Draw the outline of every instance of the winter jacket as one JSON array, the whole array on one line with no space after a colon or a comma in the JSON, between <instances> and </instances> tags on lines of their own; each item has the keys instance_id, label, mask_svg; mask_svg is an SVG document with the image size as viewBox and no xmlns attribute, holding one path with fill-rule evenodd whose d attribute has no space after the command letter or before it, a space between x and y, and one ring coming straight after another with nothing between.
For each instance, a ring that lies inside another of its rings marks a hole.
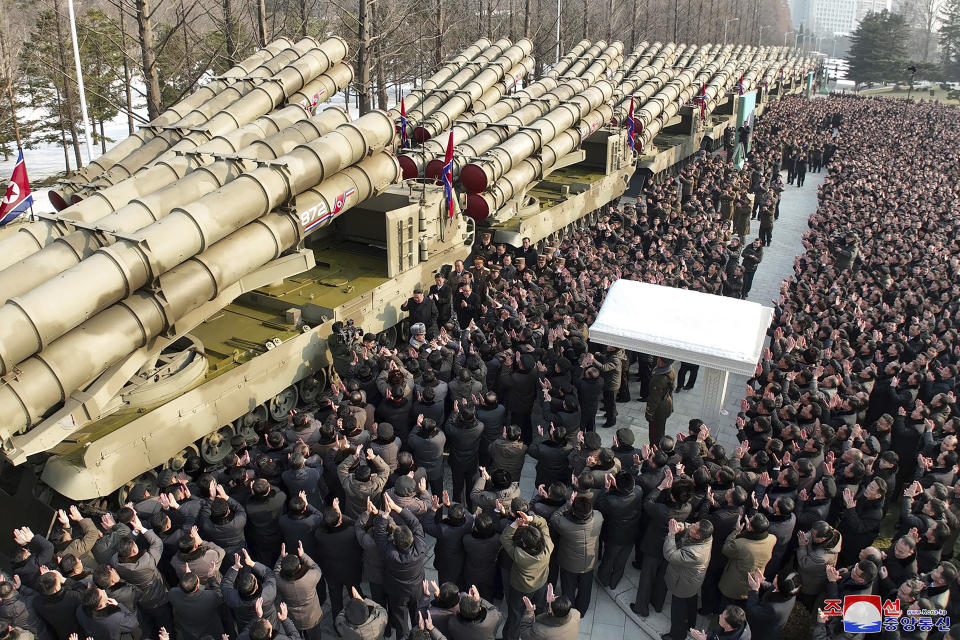
<instances>
[{"instance_id":1,"label":"winter jacket","mask_svg":"<svg viewBox=\"0 0 960 640\"><path fill-rule=\"evenodd\" d=\"M224 632L221 620L220 610L223 603L223 599L219 583L211 582L192 593L185 593L179 586L170 590L169 599L172 606L176 636L177 640L198 640L202 637L209 636L219 639Z\"/></svg>"},{"instance_id":2,"label":"winter jacket","mask_svg":"<svg viewBox=\"0 0 960 640\"><path fill-rule=\"evenodd\" d=\"M503 617L500 611L493 605L485 600L481 599L481 605L482 615L477 619L468 621L456 615L450 617L448 627L449 633L448 640L492 640L496 637L498 628Z\"/></svg>"},{"instance_id":3,"label":"winter jacket","mask_svg":"<svg viewBox=\"0 0 960 640\"><path fill-rule=\"evenodd\" d=\"M282 535L279 525L279 518L286 508L287 496L282 491L272 488L266 496L251 496L246 505L248 530L250 534L250 543L260 549L269 549L278 548L282 540Z\"/></svg>"},{"instance_id":4,"label":"winter jacket","mask_svg":"<svg viewBox=\"0 0 960 640\"><path fill-rule=\"evenodd\" d=\"M203 539L214 543L221 547L229 557L246 547L245 527L247 520L247 516L245 508L233 498L228 499L229 514L223 518L210 516L210 509L209 505L202 509L198 528Z\"/></svg>"},{"instance_id":5,"label":"winter jacket","mask_svg":"<svg viewBox=\"0 0 960 640\"><path fill-rule=\"evenodd\" d=\"M513 482L519 482L521 477L522 470L525 460L527 450L527 446L521 441L512 441L500 438L496 440L489 445L489 453L491 460L491 467L490 472L494 469L502 469L508 471Z\"/></svg>"},{"instance_id":6,"label":"winter jacket","mask_svg":"<svg viewBox=\"0 0 960 640\"><path fill-rule=\"evenodd\" d=\"M91 611L83 606L79 606L76 611L76 616L86 635L96 640L136 640L142 637L138 616L122 605L108 605L101 609Z\"/></svg>"},{"instance_id":7,"label":"winter jacket","mask_svg":"<svg viewBox=\"0 0 960 640\"><path fill-rule=\"evenodd\" d=\"M76 615L77 608L81 605L83 591L70 589L64 584L59 591L50 595L38 594L33 601L33 605L38 614L46 623L52 631L55 638L59 639L66 638L73 633L83 633Z\"/></svg>"},{"instance_id":8,"label":"winter jacket","mask_svg":"<svg viewBox=\"0 0 960 640\"><path fill-rule=\"evenodd\" d=\"M727 538L722 549L723 554L728 560L720 580L719 587L721 594L733 600L745 600L749 593L747 575L754 572L758 569L762 571L772 556L773 549L776 544L776 537L768 533L757 534L747 531L739 533L733 532Z\"/></svg>"},{"instance_id":9,"label":"winter jacket","mask_svg":"<svg viewBox=\"0 0 960 640\"><path fill-rule=\"evenodd\" d=\"M328 581L340 583L346 585L359 585L362 577L362 550L355 533L353 521L344 517L342 523L332 529L328 529L323 525L316 529L315 536L317 543L317 555L315 559L321 568Z\"/></svg>"},{"instance_id":10,"label":"winter jacket","mask_svg":"<svg viewBox=\"0 0 960 640\"><path fill-rule=\"evenodd\" d=\"M433 481L442 480L443 474L443 453L447 438L446 434L442 431L438 431L426 439L415 431L408 437L408 445L417 466L425 471L427 479Z\"/></svg>"},{"instance_id":11,"label":"winter jacket","mask_svg":"<svg viewBox=\"0 0 960 640\"><path fill-rule=\"evenodd\" d=\"M552 538L556 547L559 567L566 571L579 574L591 571L596 566L600 535L603 525L603 515L595 509L587 518L582 520L575 517L568 506L555 511L549 521Z\"/></svg>"},{"instance_id":12,"label":"winter jacket","mask_svg":"<svg viewBox=\"0 0 960 640\"><path fill-rule=\"evenodd\" d=\"M495 534L485 538L476 537L473 532L463 537L462 542L464 551L463 570L463 584L490 585L495 584L497 569L497 560L501 547L500 535Z\"/></svg>"},{"instance_id":13,"label":"winter jacket","mask_svg":"<svg viewBox=\"0 0 960 640\"><path fill-rule=\"evenodd\" d=\"M838 556L842 543L842 537L838 531L833 530L827 540L821 543L814 543L812 540L805 545L797 546L797 568L801 576L802 584L802 593L810 595L822 593L826 586L826 565L836 566Z\"/></svg>"},{"instance_id":14,"label":"winter jacket","mask_svg":"<svg viewBox=\"0 0 960 640\"><path fill-rule=\"evenodd\" d=\"M654 488L648 496L644 508L644 520L647 524L640 548L642 553L657 557L662 557L663 543L668 531L668 521L674 519L680 522L685 522L691 511L689 503L680 504L668 498L664 501L659 500L661 493L659 488Z\"/></svg>"},{"instance_id":15,"label":"winter jacket","mask_svg":"<svg viewBox=\"0 0 960 640\"><path fill-rule=\"evenodd\" d=\"M140 593L139 606L148 609L153 609L167 602L167 588L163 578L158 569L158 563L162 557L163 544L157 535L151 530L145 530L139 537L148 544L147 550L141 547L137 555L133 558L120 558L115 554L111 563L115 568L120 578L135 587Z\"/></svg>"},{"instance_id":16,"label":"winter jacket","mask_svg":"<svg viewBox=\"0 0 960 640\"><path fill-rule=\"evenodd\" d=\"M300 555L301 569L297 576L285 577L280 570L282 558L278 560L274 570L277 577L277 591L282 602L286 603L288 610L288 615L298 630L305 630L313 628L320 624L323 613L317 592L317 587L322 577L320 568L307 554Z\"/></svg>"},{"instance_id":17,"label":"winter jacket","mask_svg":"<svg viewBox=\"0 0 960 640\"><path fill-rule=\"evenodd\" d=\"M383 491L390 473L389 468L383 460L377 456L369 460L371 475L368 481L360 481L355 478L352 470L357 461L357 454L350 454L337 467L338 476L346 498L342 509L345 516L355 518L361 513L366 511L366 502L368 497L373 498L379 495Z\"/></svg>"},{"instance_id":18,"label":"winter jacket","mask_svg":"<svg viewBox=\"0 0 960 640\"><path fill-rule=\"evenodd\" d=\"M403 509L398 513L392 514L394 521L407 526L413 535L413 544L407 549L398 549L387 534L387 519L382 511L375 527L375 537L384 561L385 584L389 590L399 590L412 593L420 590L424 575L424 568L428 551L425 541L424 530L419 520L408 509Z\"/></svg>"},{"instance_id":19,"label":"winter jacket","mask_svg":"<svg viewBox=\"0 0 960 640\"><path fill-rule=\"evenodd\" d=\"M448 420L445 430L449 455L448 462L451 468L466 469L476 469L479 465L479 445L484 425L475 419L473 423L462 423L457 414L453 414Z\"/></svg>"},{"instance_id":20,"label":"winter jacket","mask_svg":"<svg viewBox=\"0 0 960 640\"><path fill-rule=\"evenodd\" d=\"M528 449L528 454L537 460L535 483L536 487L541 484L548 485L555 481L567 484L570 480L570 471L568 462L570 453L574 448L568 444L562 445L552 440L535 440Z\"/></svg>"},{"instance_id":21,"label":"winter jacket","mask_svg":"<svg viewBox=\"0 0 960 640\"><path fill-rule=\"evenodd\" d=\"M639 486L635 486L632 491L626 494L615 491L602 494L597 500L595 506L604 516L604 522L601 537L607 545L632 545L637 537L638 525L641 519L643 507L643 497L642 490Z\"/></svg>"},{"instance_id":22,"label":"winter jacket","mask_svg":"<svg viewBox=\"0 0 960 640\"><path fill-rule=\"evenodd\" d=\"M221 586L223 599L232 612L238 628L244 630L248 628L258 618L255 608L257 599L262 597L263 601L262 609L264 618L270 621L274 628L279 628L280 624L277 614L275 603L277 599L276 576L270 569L257 561L250 570L257 579L258 589L252 597L243 598L234 586L239 571L232 565L226 572Z\"/></svg>"},{"instance_id":23,"label":"winter jacket","mask_svg":"<svg viewBox=\"0 0 960 640\"><path fill-rule=\"evenodd\" d=\"M521 621L521 637L527 640L577 640L580 624L580 612L572 607L564 618L558 618L548 612L534 616L533 612L525 611Z\"/></svg>"},{"instance_id":24,"label":"winter jacket","mask_svg":"<svg viewBox=\"0 0 960 640\"><path fill-rule=\"evenodd\" d=\"M772 640L782 640L784 636L784 631L789 617L795 605L796 596L787 597L777 592L770 592L761 597L757 590L751 590L744 608L746 613L749 627L763 631L763 637Z\"/></svg>"},{"instance_id":25,"label":"winter jacket","mask_svg":"<svg viewBox=\"0 0 960 640\"><path fill-rule=\"evenodd\" d=\"M487 481L480 475L475 481L470 496L470 501L475 507L479 507L493 517L496 504L495 504L498 499L503 505L508 507L514 498L523 496L518 484L519 483L513 482L506 488L496 491L491 488L487 489Z\"/></svg>"},{"instance_id":26,"label":"winter jacket","mask_svg":"<svg viewBox=\"0 0 960 640\"><path fill-rule=\"evenodd\" d=\"M515 544L514 538L517 528L512 524L506 527L501 535L501 542L504 553L513 561L510 573L510 587L526 594L534 592L544 585L548 579L549 563L554 546L548 527L547 521L539 516L533 515L529 526L533 526L540 530L543 538L543 549L538 555L532 555Z\"/></svg>"},{"instance_id":27,"label":"winter jacket","mask_svg":"<svg viewBox=\"0 0 960 640\"><path fill-rule=\"evenodd\" d=\"M712 539L694 540L686 531L676 535L666 535L663 544L663 557L667 563L667 568L665 574L665 584L673 595L680 598L689 598L698 594L703 583L711 557Z\"/></svg>"},{"instance_id":28,"label":"winter jacket","mask_svg":"<svg viewBox=\"0 0 960 640\"><path fill-rule=\"evenodd\" d=\"M346 621L345 612L341 611L337 616L335 623L335 628L342 640L379 640L384 637L384 631L388 622L386 609L367 597L364 601L368 608L369 614L367 619L359 625L355 626Z\"/></svg>"},{"instance_id":29,"label":"winter jacket","mask_svg":"<svg viewBox=\"0 0 960 640\"><path fill-rule=\"evenodd\" d=\"M196 574L202 585L212 580L219 583L221 579L220 566L225 557L225 551L215 543L205 542L195 550L187 553L180 551L170 560L170 564L175 572L178 579L182 579L187 565L189 565L191 572Z\"/></svg>"}]
</instances>

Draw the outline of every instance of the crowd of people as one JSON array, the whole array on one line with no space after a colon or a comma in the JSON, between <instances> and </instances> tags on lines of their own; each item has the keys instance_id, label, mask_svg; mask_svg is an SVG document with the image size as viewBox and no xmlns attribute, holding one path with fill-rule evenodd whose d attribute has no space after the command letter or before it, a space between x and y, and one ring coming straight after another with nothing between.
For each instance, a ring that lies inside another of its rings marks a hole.
<instances>
[{"instance_id":1,"label":"crowd of people","mask_svg":"<svg viewBox=\"0 0 960 640\"><path fill-rule=\"evenodd\" d=\"M899 602L905 620L920 611L949 612L883 631L889 637L960 639L947 615L960 613L958 570L950 561L960 528L955 382L960 358L958 313L957 114L949 107L850 97L776 102L757 122L746 166L738 170L726 155L701 152L673 180L649 185L636 203L611 206L595 224L575 229L554 248L507 247L482 236L469 258L406 301L410 338L393 350L353 326L337 323L329 343L337 376L328 393L281 424L264 425L256 443L235 437L235 452L213 469L192 457L182 470L161 472L156 487L134 486L127 504L112 514L61 510L49 535L19 527L11 572L0 584L0 639L317 639L326 617L342 639L575 640L595 583L617 590L629 561L641 571L632 612L643 617L663 610L669 593L671 626L664 640L748 640L754 633L780 639L798 602L815 615L814 637L849 637L829 603L846 595L876 594ZM733 424L739 445L723 446L713 424L670 424L673 394L696 384L696 366L590 343L588 329L611 282L622 277L735 297L746 297L779 213L785 162L817 156L828 171L793 277L784 282L768 344ZM648 442L617 422L618 403L644 402ZM751 219L759 219L760 238L744 247ZM529 459L536 466L533 486L521 474ZM889 544L877 543L884 521L893 534ZM437 579L428 581L425 566L431 556ZM713 624L700 631L698 613Z\"/></svg>"}]
</instances>

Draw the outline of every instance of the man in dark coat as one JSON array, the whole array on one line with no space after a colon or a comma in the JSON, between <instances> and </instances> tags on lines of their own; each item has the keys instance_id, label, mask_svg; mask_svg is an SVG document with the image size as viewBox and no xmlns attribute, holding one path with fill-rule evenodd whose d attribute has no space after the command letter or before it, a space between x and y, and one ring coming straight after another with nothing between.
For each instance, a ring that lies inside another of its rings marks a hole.
<instances>
[{"instance_id":1,"label":"man in dark coat","mask_svg":"<svg viewBox=\"0 0 960 640\"><path fill-rule=\"evenodd\" d=\"M641 545L643 556L641 574L635 602L630 605L632 611L642 617L648 617L650 603L658 613L662 610L666 595L664 576L667 566L663 556L663 541L668 532L668 524L671 519L680 522L686 521L691 511L689 502L694 490L692 481L683 478L675 480L668 466L663 481L646 498L644 509L647 522L647 527ZM666 494L660 495L666 490L670 491Z\"/></svg>"},{"instance_id":2,"label":"man in dark coat","mask_svg":"<svg viewBox=\"0 0 960 640\"><path fill-rule=\"evenodd\" d=\"M425 531L436 539L434 550L434 567L437 571L437 581L442 584L446 582L460 584L464 562L463 547L463 538L470 533L473 527L474 516L467 511L461 503L451 503L449 496L444 491L442 503L425 516Z\"/></svg>"},{"instance_id":3,"label":"man in dark coat","mask_svg":"<svg viewBox=\"0 0 960 640\"><path fill-rule=\"evenodd\" d=\"M283 539L279 526L279 518L283 512L287 498L283 492L272 486L265 478L259 478L253 482L251 495L246 505L249 536L250 543L258 559L268 566L272 566L279 552L279 546Z\"/></svg>"},{"instance_id":4,"label":"man in dark coat","mask_svg":"<svg viewBox=\"0 0 960 640\"><path fill-rule=\"evenodd\" d=\"M730 605L724 609L719 618L718 625L706 632L694 629L689 630L690 637L696 640L751 640L752 635L744 610L735 605Z\"/></svg>"},{"instance_id":5,"label":"man in dark coat","mask_svg":"<svg viewBox=\"0 0 960 640\"><path fill-rule=\"evenodd\" d=\"M390 625L402 639L408 635L412 619L416 616L424 577L424 567L428 551L422 526L417 518L407 509L402 509L392 501L388 495L384 494L384 510L377 513L380 517L375 527L375 537L384 560L385 587L388 596ZM391 521L392 525L388 533L388 525Z\"/></svg>"},{"instance_id":6,"label":"man in dark coat","mask_svg":"<svg viewBox=\"0 0 960 640\"><path fill-rule=\"evenodd\" d=\"M163 544L157 535L143 526L136 514L130 524L133 531L141 541L147 542L148 548L141 551L136 542L129 538L120 542L111 563L115 568L121 579L135 587L140 593L138 608L151 633L155 633L161 626L169 628L173 626L172 614L167 596L167 588L162 575L157 566L162 556Z\"/></svg>"},{"instance_id":7,"label":"man in dark coat","mask_svg":"<svg viewBox=\"0 0 960 640\"><path fill-rule=\"evenodd\" d=\"M673 360L661 358L657 358L655 368L651 377L650 386L645 413L645 417L649 426L649 440L651 445L658 445L665 434L666 421L673 412L673 392L675 385L675 375L672 368Z\"/></svg>"},{"instance_id":8,"label":"man in dark coat","mask_svg":"<svg viewBox=\"0 0 960 640\"><path fill-rule=\"evenodd\" d=\"M449 321L451 317L453 292L451 286L446 281L442 273L435 274L435 284L431 285L427 296L434 302L438 311L438 323L444 323Z\"/></svg>"},{"instance_id":9,"label":"man in dark coat","mask_svg":"<svg viewBox=\"0 0 960 640\"><path fill-rule=\"evenodd\" d=\"M846 507L841 518L838 528L843 538L843 543L839 557L839 564L845 566L857 561L860 550L871 545L879 534L880 526L883 516L887 484L882 478L876 477L867 485L858 500L850 489L844 489L843 497Z\"/></svg>"},{"instance_id":10,"label":"man in dark coat","mask_svg":"<svg viewBox=\"0 0 960 640\"><path fill-rule=\"evenodd\" d=\"M55 638L66 638L75 633L83 633L76 616L76 610L82 604L83 590L66 588L63 576L58 571L49 571L41 576L37 583L38 594L33 601L33 605L38 614L51 629Z\"/></svg>"},{"instance_id":11,"label":"man in dark coat","mask_svg":"<svg viewBox=\"0 0 960 640\"><path fill-rule=\"evenodd\" d=\"M224 601L230 609L239 630L245 630L259 618L266 619L276 626L280 624L275 603L277 598L276 577L272 570L259 562L254 562L244 549L242 555L242 564L240 555L235 556L234 563L225 573L221 587ZM262 599L261 616L257 603Z\"/></svg>"},{"instance_id":12,"label":"man in dark coat","mask_svg":"<svg viewBox=\"0 0 960 640\"><path fill-rule=\"evenodd\" d=\"M418 285L413 292L413 296L401 305L401 309L408 312L408 319L411 326L418 323L422 323L428 331L432 331L435 336L438 331L438 326L439 310L433 297L426 297L423 290Z\"/></svg>"},{"instance_id":13,"label":"man in dark coat","mask_svg":"<svg viewBox=\"0 0 960 640\"><path fill-rule=\"evenodd\" d=\"M643 506L643 491L636 483L632 473L628 471L621 471L612 479L607 481L607 491L599 496L595 506L605 516L601 536L604 547L603 557L597 571L597 576L601 585L615 590L623 574L631 551L634 547Z\"/></svg>"},{"instance_id":14,"label":"man in dark coat","mask_svg":"<svg viewBox=\"0 0 960 640\"><path fill-rule=\"evenodd\" d=\"M343 516L339 506L339 501L335 499L331 507L324 513L322 526L315 531L317 555L316 559L322 570L330 596L332 615L335 619L343 608L343 591L352 587L359 588L362 580L362 550L357 538L353 521Z\"/></svg>"},{"instance_id":15,"label":"man in dark coat","mask_svg":"<svg viewBox=\"0 0 960 640\"><path fill-rule=\"evenodd\" d=\"M219 582L213 581L202 584L195 573L184 573L178 585L170 590L169 597L173 609L175 637L179 640L198 640L205 636L220 637L224 632L221 616L223 600Z\"/></svg>"},{"instance_id":16,"label":"man in dark coat","mask_svg":"<svg viewBox=\"0 0 960 640\"><path fill-rule=\"evenodd\" d=\"M580 403L581 415L581 430L589 432L595 429L596 416L599 410L601 398L602 398L604 381L600 372L595 366L590 366L584 370L582 378L576 381L575 385L577 390Z\"/></svg>"},{"instance_id":17,"label":"man in dark coat","mask_svg":"<svg viewBox=\"0 0 960 640\"><path fill-rule=\"evenodd\" d=\"M779 575L774 578L772 585L765 583L759 572L748 576L750 591L745 609L749 626L753 629L762 630L764 635L772 640L781 640L789 617L794 607L800 588L800 576L794 572Z\"/></svg>"},{"instance_id":18,"label":"man in dark coat","mask_svg":"<svg viewBox=\"0 0 960 640\"><path fill-rule=\"evenodd\" d=\"M533 356L529 354L516 355L516 364L511 356L507 357L498 380L498 388L505 394L504 403L509 413L508 421L519 426L522 430L524 443L529 445L532 440L532 428L531 415L538 388L538 377Z\"/></svg>"},{"instance_id":19,"label":"man in dark coat","mask_svg":"<svg viewBox=\"0 0 960 640\"><path fill-rule=\"evenodd\" d=\"M289 617L304 640L321 640L320 624L323 613L317 590L322 578L320 567L304 552L302 545L292 549L285 549L275 567L277 578L277 590L281 601L287 605Z\"/></svg>"},{"instance_id":20,"label":"man in dark coat","mask_svg":"<svg viewBox=\"0 0 960 640\"><path fill-rule=\"evenodd\" d=\"M449 454L448 462L451 469L453 482L453 501L464 502L479 467L479 446L484 427L476 418L476 412L473 405L463 404L454 404L454 411L444 428Z\"/></svg>"},{"instance_id":21,"label":"man in dark coat","mask_svg":"<svg viewBox=\"0 0 960 640\"><path fill-rule=\"evenodd\" d=\"M82 604L76 610L77 619L85 634L95 640L123 640L128 639L139 640L144 636L139 620L136 615L123 606L107 596L102 589L92 588L83 593Z\"/></svg>"}]
</instances>

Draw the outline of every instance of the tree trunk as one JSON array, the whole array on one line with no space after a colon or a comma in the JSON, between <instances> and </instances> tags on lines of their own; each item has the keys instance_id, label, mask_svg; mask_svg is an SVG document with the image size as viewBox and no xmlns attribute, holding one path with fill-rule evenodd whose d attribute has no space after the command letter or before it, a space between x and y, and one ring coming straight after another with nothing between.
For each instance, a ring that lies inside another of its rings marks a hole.
<instances>
[{"instance_id":1,"label":"tree trunk","mask_svg":"<svg viewBox=\"0 0 960 640\"><path fill-rule=\"evenodd\" d=\"M699 6L697 16L696 33L698 34L702 33L701 29L704 0L699 0Z\"/></svg>"},{"instance_id":2,"label":"tree trunk","mask_svg":"<svg viewBox=\"0 0 960 640\"><path fill-rule=\"evenodd\" d=\"M224 24L225 54L228 66L233 65L236 61L236 52L237 48L234 36L234 21L232 9L232 0L223 0L222 4Z\"/></svg>"},{"instance_id":3,"label":"tree trunk","mask_svg":"<svg viewBox=\"0 0 960 640\"><path fill-rule=\"evenodd\" d=\"M300 25L298 33L301 39L307 37L308 11L308 0L300 0L299 6L300 12Z\"/></svg>"},{"instance_id":4,"label":"tree trunk","mask_svg":"<svg viewBox=\"0 0 960 640\"><path fill-rule=\"evenodd\" d=\"M0 63L9 68L0 70L6 79L4 91L8 100L15 140L18 150L22 148L21 138L17 116L17 112L12 89L13 79L12 64L8 64L9 60L6 45L2 29L0 32ZM9 152L5 146L4 151L5 158L9 158Z\"/></svg>"},{"instance_id":5,"label":"tree trunk","mask_svg":"<svg viewBox=\"0 0 960 640\"><path fill-rule=\"evenodd\" d=\"M523 31L523 37L528 39L531 37L530 26L531 9L530 4L530 0L524 0L524 8Z\"/></svg>"},{"instance_id":6,"label":"tree trunk","mask_svg":"<svg viewBox=\"0 0 960 640\"><path fill-rule=\"evenodd\" d=\"M630 47L631 51L635 49L638 43L637 24L637 0L632 0L631 3L630 36Z\"/></svg>"},{"instance_id":7,"label":"tree trunk","mask_svg":"<svg viewBox=\"0 0 960 640\"><path fill-rule=\"evenodd\" d=\"M161 102L159 78L156 62L155 43L151 20L151 11L149 5L149 0L135 0L136 11L142 58L143 74L146 87L146 94L148 117L151 121L161 114Z\"/></svg>"},{"instance_id":8,"label":"tree trunk","mask_svg":"<svg viewBox=\"0 0 960 640\"><path fill-rule=\"evenodd\" d=\"M369 0L358 0L358 43L357 66L358 106L361 116L370 111L371 57L371 37Z\"/></svg>"},{"instance_id":9,"label":"tree trunk","mask_svg":"<svg viewBox=\"0 0 960 640\"><path fill-rule=\"evenodd\" d=\"M443 0L436 0L435 12L436 26L434 48L434 65L439 68L442 64L443 60L443 41L444 21Z\"/></svg>"},{"instance_id":10,"label":"tree trunk","mask_svg":"<svg viewBox=\"0 0 960 640\"><path fill-rule=\"evenodd\" d=\"M582 39L588 39L588 24L589 8L589 4L588 0L584 0L582 5L583 17L583 22Z\"/></svg>"},{"instance_id":11,"label":"tree trunk","mask_svg":"<svg viewBox=\"0 0 960 640\"><path fill-rule=\"evenodd\" d=\"M73 94L71 88L72 76L65 70L64 78L63 100L66 106L67 120L72 139L76 162L78 168L83 166L78 134L74 117L76 110L73 100ZM66 70L69 68L64 47L65 40L61 29L59 0L55 0L54 6L58 53L61 69Z\"/></svg>"},{"instance_id":12,"label":"tree trunk","mask_svg":"<svg viewBox=\"0 0 960 640\"><path fill-rule=\"evenodd\" d=\"M122 4L118 4L119 14L119 22L124 79L125 102L129 135L133 135L135 132L131 84L131 73L126 43L125 22L125 15Z\"/></svg>"},{"instance_id":13,"label":"tree trunk","mask_svg":"<svg viewBox=\"0 0 960 640\"><path fill-rule=\"evenodd\" d=\"M100 125L100 133L101 151L102 155L106 153L106 143L104 129L104 122L101 118L99 125Z\"/></svg>"},{"instance_id":14,"label":"tree trunk","mask_svg":"<svg viewBox=\"0 0 960 640\"><path fill-rule=\"evenodd\" d=\"M267 28L266 21L267 15L266 11L265 0L257 0L257 25L258 29L257 33L260 46L262 47L267 44Z\"/></svg>"},{"instance_id":15,"label":"tree trunk","mask_svg":"<svg viewBox=\"0 0 960 640\"><path fill-rule=\"evenodd\" d=\"M376 82L377 104L379 109L384 110L388 109L388 100L386 76L386 63L383 53L383 38L378 38L373 48L375 58L374 62ZM371 5L372 31L376 33L381 33L382 29L382 12L381 3L374 3Z\"/></svg>"},{"instance_id":16,"label":"tree trunk","mask_svg":"<svg viewBox=\"0 0 960 640\"><path fill-rule=\"evenodd\" d=\"M614 23L615 0L608 0L607 15L608 23L606 33L606 42L611 43L614 37L613 33Z\"/></svg>"},{"instance_id":17,"label":"tree trunk","mask_svg":"<svg viewBox=\"0 0 960 640\"><path fill-rule=\"evenodd\" d=\"M65 170L68 175L71 171L69 148L66 137L66 133L64 125L65 116L63 106L63 102L61 98L61 93L59 88L54 82L54 86L56 93L56 99L57 109L59 116L59 126L61 138L61 143L65 159Z\"/></svg>"},{"instance_id":18,"label":"tree trunk","mask_svg":"<svg viewBox=\"0 0 960 640\"><path fill-rule=\"evenodd\" d=\"M675 42L679 41L678 37L679 19L679 0L674 0L673 40Z\"/></svg>"}]
</instances>

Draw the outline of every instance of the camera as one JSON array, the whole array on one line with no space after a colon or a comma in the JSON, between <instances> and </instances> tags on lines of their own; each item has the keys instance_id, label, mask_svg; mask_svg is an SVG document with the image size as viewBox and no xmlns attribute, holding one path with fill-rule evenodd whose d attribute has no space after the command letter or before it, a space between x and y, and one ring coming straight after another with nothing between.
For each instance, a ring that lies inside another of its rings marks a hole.
<instances>
[{"instance_id":1,"label":"camera","mask_svg":"<svg viewBox=\"0 0 960 640\"><path fill-rule=\"evenodd\" d=\"M354 321L351 319L346 321L346 323L338 322L334 323L332 327L332 333L341 339L345 343L350 343L362 337L363 333L362 328L355 326Z\"/></svg>"}]
</instances>

